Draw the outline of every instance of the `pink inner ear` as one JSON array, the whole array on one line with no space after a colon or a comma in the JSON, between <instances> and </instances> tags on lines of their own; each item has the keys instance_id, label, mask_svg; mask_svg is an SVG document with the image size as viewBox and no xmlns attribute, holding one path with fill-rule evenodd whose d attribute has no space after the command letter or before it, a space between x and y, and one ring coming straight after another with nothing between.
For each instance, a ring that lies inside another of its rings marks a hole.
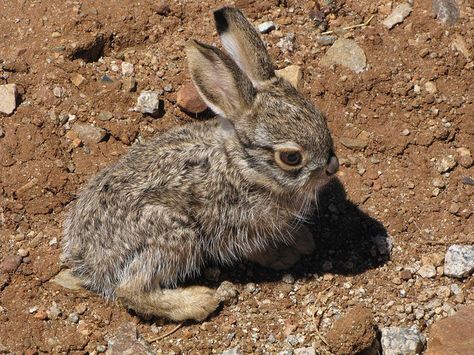
<instances>
[{"instance_id":1,"label":"pink inner ear","mask_svg":"<svg viewBox=\"0 0 474 355\"><path fill-rule=\"evenodd\" d=\"M236 40L235 36L229 33L225 33L221 35L221 41L223 46L242 71L248 74L250 68L245 68L245 62L242 57L243 51L240 47L237 40ZM253 81L251 77L252 83Z\"/></svg>"}]
</instances>

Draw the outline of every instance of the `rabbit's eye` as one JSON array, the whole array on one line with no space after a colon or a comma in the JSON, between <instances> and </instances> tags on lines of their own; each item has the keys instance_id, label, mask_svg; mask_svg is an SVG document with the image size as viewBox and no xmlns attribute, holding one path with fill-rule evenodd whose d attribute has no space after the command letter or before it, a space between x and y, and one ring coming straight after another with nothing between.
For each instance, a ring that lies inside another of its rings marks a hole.
<instances>
[{"instance_id":1,"label":"rabbit's eye","mask_svg":"<svg viewBox=\"0 0 474 355\"><path fill-rule=\"evenodd\" d=\"M302 163L303 159L302 155L299 151L291 150L286 150L284 151L277 151L275 155L276 160L279 165L284 169L291 169L297 167Z\"/></svg>"}]
</instances>

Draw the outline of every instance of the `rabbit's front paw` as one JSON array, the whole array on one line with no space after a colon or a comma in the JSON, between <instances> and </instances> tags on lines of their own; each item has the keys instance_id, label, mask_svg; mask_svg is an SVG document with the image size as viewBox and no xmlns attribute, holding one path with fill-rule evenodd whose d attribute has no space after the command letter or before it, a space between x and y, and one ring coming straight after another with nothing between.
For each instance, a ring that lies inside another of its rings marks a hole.
<instances>
[{"instance_id":1,"label":"rabbit's front paw","mask_svg":"<svg viewBox=\"0 0 474 355\"><path fill-rule=\"evenodd\" d=\"M272 247L260 253L252 255L249 259L265 267L270 268L276 270L284 270L292 267L300 258L301 254L295 247L291 246L281 246L278 248Z\"/></svg>"}]
</instances>

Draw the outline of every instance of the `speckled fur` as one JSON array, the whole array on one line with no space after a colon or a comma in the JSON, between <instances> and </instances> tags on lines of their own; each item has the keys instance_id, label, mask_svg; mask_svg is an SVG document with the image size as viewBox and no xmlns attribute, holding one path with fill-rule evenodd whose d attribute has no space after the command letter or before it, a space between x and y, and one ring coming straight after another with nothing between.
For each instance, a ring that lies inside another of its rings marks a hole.
<instances>
[{"instance_id":1,"label":"speckled fur","mask_svg":"<svg viewBox=\"0 0 474 355\"><path fill-rule=\"evenodd\" d=\"M298 220L311 212L317 188L329 180L323 169L332 153L332 141L323 115L288 83L275 77L272 66L260 44L258 59L242 64L231 51L232 59L214 47L192 42L187 49L191 75L204 100L222 114L219 118L177 127L144 143L137 143L115 164L101 171L81 192L65 222L63 259L87 287L111 299L118 298L128 307L140 313L167 317L176 320L203 319L218 306L219 300L214 291L204 287L172 289L181 281L198 275L208 261L231 263L244 258L251 258L282 245L296 244ZM283 171L274 161L273 147L284 142L296 142L306 150L310 162L296 173ZM246 30L234 33L247 56L252 50L255 43L261 43L259 36L237 9L223 8L215 14L217 26L222 19ZM216 89L213 80L221 81Z\"/></svg>"}]
</instances>

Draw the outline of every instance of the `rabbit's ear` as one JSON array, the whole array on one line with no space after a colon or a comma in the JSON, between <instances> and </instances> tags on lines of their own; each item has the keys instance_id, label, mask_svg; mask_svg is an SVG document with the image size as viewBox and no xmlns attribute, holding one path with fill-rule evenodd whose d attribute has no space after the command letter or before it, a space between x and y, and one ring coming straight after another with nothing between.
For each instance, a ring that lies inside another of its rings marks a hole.
<instances>
[{"instance_id":1,"label":"rabbit's ear","mask_svg":"<svg viewBox=\"0 0 474 355\"><path fill-rule=\"evenodd\" d=\"M191 77L202 98L214 112L228 118L247 109L252 105L255 95L255 90L250 80L240 69L233 60L217 48L192 40L187 45L186 49Z\"/></svg>"},{"instance_id":2,"label":"rabbit's ear","mask_svg":"<svg viewBox=\"0 0 474 355\"><path fill-rule=\"evenodd\" d=\"M271 79L275 77L274 68L264 44L257 31L244 16L241 11L235 8L228 7L224 7L214 12L214 16L216 27L221 39L223 46L232 58L238 65L249 77L254 85L258 87L260 83Z\"/></svg>"}]
</instances>

